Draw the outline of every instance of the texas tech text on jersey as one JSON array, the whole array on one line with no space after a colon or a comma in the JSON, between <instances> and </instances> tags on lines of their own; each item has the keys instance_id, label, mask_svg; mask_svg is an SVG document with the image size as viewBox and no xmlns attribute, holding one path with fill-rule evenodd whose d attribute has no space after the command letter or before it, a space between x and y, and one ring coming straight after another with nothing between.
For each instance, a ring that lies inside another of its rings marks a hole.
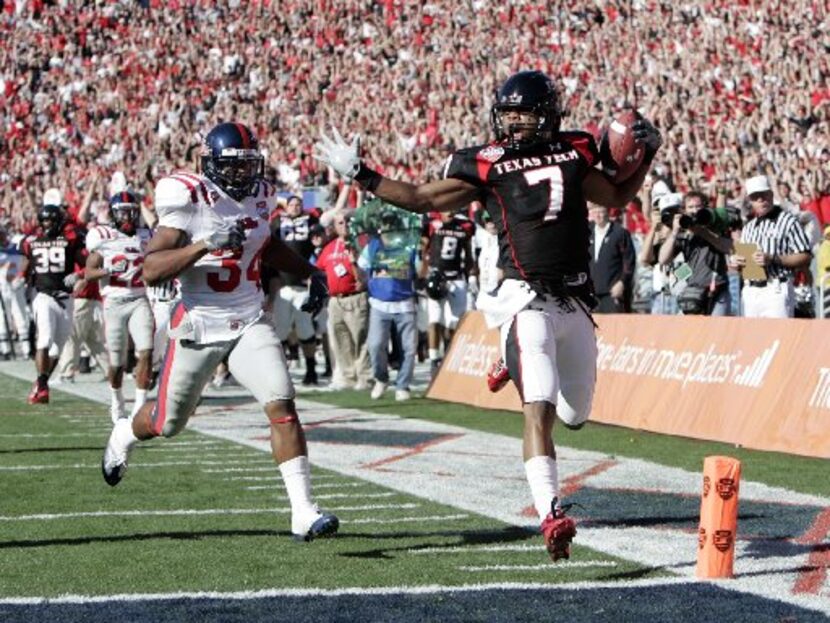
<instances>
[{"instance_id":1,"label":"texas tech text on jersey","mask_svg":"<svg viewBox=\"0 0 830 623\"><path fill-rule=\"evenodd\" d=\"M462 149L454 153L447 162L444 177L461 179L480 188L482 202L501 233L499 238L500 254L499 264L506 278L519 279L553 290L560 290L564 280L589 271L589 231L586 202L582 192L582 181L586 174L599 160L598 150L592 134L575 132L560 132L554 141L512 147L507 145L493 144Z\"/></svg>"}]
</instances>

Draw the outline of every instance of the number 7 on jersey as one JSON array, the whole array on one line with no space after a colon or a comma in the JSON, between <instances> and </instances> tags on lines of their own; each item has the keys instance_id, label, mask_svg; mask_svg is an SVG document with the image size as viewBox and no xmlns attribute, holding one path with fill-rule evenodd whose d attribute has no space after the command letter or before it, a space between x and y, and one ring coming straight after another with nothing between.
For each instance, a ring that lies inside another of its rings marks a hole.
<instances>
[{"instance_id":1,"label":"number 7 on jersey","mask_svg":"<svg viewBox=\"0 0 830 623\"><path fill-rule=\"evenodd\" d=\"M525 172L524 175L529 186L534 186L546 181L549 183L549 204L543 220L546 221L556 220L562 207L564 191L563 177L561 170L558 166L550 166Z\"/></svg>"}]
</instances>

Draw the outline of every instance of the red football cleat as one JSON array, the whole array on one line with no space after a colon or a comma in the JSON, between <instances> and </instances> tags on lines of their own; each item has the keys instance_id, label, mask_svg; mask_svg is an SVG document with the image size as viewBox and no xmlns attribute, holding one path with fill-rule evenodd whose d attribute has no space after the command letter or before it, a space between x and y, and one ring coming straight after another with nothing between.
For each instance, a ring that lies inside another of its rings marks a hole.
<instances>
[{"instance_id":1,"label":"red football cleat","mask_svg":"<svg viewBox=\"0 0 830 623\"><path fill-rule=\"evenodd\" d=\"M48 404L49 400L49 391L48 387L39 387L36 383L29 395L27 401L30 404Z\"/></svg>"},{"instance_id":2,"label":"red football cleat","mask_svg":"<svg viewBox=\"0 0 830 623\"><path fill-rule=\"evenodd\" d=\"M565 516L565 511L554 506L551 513L547 515L541 525L541 530L544 536L545 544L548 552L555 563L560 559L569 559L570 555L570 544L576 534L576 529L574 519Z\"/></svg>"},{"instance_id":3,"label":"red football cleat","mask_svg":"<svg viewBox=\"0 0 830 623\"><path fill-rule=\"evenodd\" d=\"M489 391L495 393L501 390L507 384L510 379L509 372L503 358L500 358L493 363L487 373L487 383Z\"/></svg>"}]
</instances>

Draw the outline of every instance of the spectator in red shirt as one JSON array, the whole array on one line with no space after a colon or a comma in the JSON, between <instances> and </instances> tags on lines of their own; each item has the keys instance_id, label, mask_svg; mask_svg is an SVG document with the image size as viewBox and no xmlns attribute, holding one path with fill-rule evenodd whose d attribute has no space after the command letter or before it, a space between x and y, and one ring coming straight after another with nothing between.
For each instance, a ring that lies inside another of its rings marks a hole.
<instances>
[{"instance_id":1,"label":"spectator in red shirt","mask_svg":"<svg viewBox=\"0 0 830 623\"><path fill-rule=\"evenodd\" d=\"M339 388L352 386L356 389L366 389L372 375L367 343L369 319L369 304L365 284L361 282L356 264L356 254L348 239L348 224L351 214L341 209L333 215L333 224L336 237L325 246L317 260L317 266L326 273L330 296L328 307L328 333L334 359L334 372L333 385Z\"/></svg>"}]
</instances>

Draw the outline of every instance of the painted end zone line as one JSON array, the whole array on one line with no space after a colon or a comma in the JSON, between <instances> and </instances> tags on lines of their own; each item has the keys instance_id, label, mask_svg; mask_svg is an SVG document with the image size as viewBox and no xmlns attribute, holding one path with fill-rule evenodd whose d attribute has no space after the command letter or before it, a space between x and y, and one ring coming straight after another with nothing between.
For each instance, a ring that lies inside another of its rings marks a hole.
<instances>
[{"instance_id":1,"label":"painted end zone line","mask_svg":"<svg viewBox=\"0 0 830 623\"><path fill-rule=\"evenodd\" d=\"M339 589L269 589L257 591L223 593L219 592L132 594L99 596L67 595L51 598L26 597L22 598L0 598L1 605L76 604L177 600L250 600L268 598L293 597L323 597L445 594L468 592L484 592L496 590L536 590L553 591L566 589L571 590L635 588L648 588L686 584L690 582L685 578L658 578L626 581L600 582L595 583L585 582L554 586L542 583L497 583L454 586L430 585L416 586L380 587L355 587Z\"/></svg>"}]
</instances>

